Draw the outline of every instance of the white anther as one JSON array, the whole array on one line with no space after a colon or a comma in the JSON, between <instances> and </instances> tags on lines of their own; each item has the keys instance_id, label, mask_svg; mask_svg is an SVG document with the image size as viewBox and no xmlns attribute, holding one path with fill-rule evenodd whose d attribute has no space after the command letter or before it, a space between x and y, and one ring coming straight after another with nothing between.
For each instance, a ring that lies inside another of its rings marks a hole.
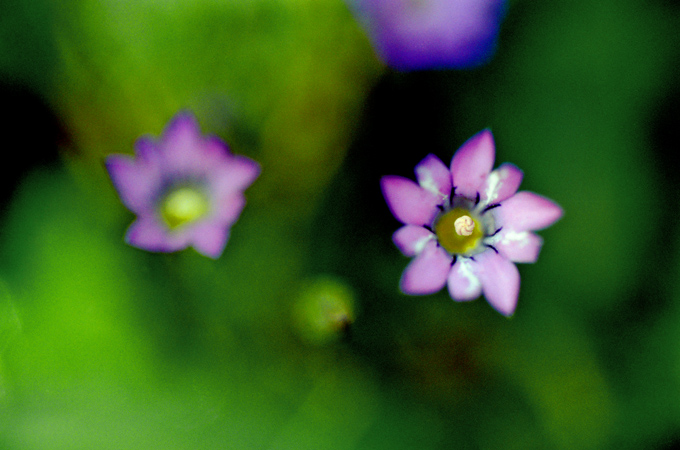
<instances>
[{"instance_id":1,"label":"white anther","mask_svg":"<svg viewBox=\"0 0 680 450\"><path fill-rule=\"evenodd\" d=\"M470 216L464 215L455 220L454 225L455 230L458 235L463 236L470 236L473 232L475 225L473 220Z\"/></svg>"}]
</instances>

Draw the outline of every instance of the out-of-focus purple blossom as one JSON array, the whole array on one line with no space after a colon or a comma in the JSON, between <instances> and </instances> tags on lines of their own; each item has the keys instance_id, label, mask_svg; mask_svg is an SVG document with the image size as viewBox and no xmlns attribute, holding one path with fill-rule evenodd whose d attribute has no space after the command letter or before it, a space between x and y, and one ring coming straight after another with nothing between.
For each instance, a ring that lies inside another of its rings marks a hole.
<instances>
[{"instance_id":1,"label":"out-of-focus purple blossom","mask_svg":"<svg viewBox=\"0 0 680 450\"><path fill-rule=\"evenodd\" d=\"M494 53L500 26L505 10L505 0L348 0L356 15L367 31L374 47L386 64L402 71L424 69L447 68L459 69L475 67L486 63Z\"/></svg>"},{"instance_id":2,"label":"out-of-focus purple blossom","mask_svg":"<svg viewBox=\"0 0 680 450\"><path fill-rule=\"evenodd\" d=\"M516 192L523 178L523 172L513 164L505 163L493 171L495 145L491 131L484 130L471 138L455 153L448 168L435 155L429 155L415 167L417 182L398 176L384 176L381 180L382 192L393 215L405 225L394 233L393 241L406 256L415 257L404 271L400 285L402 292L413 295L423 295L435 293L447 285L451 297L457 301L474 300L483 293L489 303L498 311L508 317L514 313L519 294L520 276L514 263L532 263L537 260L543 239L533 232L551 225L563 215L562 209L554 202L537 194L526 191Z\"/></svg>"},{"instance_id":3,"label":"out-of-focus purple blossom","mask_svg":"<svg viewBox=\"0 0 680 450\"><path fill-rule=\"evenodd\" d=\"M146 250L156 252L173 252L191 246L200 253L212 258L219 258L228 240L230 228L238 218L245 204L244 190L253 183L260 173L260 167L256 162L244 156L233 155L226 144L216 136L202 136L196 119L191 113L183 112L176 115L167 126L160 138L142 137L135 142L135 158L125 155L110 155L105 164L122 203L138 216L127 231L125 238L128 244Z\"/></svg>"}]
</instances>

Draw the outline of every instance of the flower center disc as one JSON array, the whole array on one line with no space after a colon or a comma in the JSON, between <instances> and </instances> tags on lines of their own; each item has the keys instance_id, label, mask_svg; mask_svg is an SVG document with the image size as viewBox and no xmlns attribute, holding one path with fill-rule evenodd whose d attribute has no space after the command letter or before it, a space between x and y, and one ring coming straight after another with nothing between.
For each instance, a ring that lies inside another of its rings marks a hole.
<instances>
[{"instance_id":1,"label":"flower center disc","mask_svg":"<svg viewBox=\"0 0 680 450\"><path fill-rule=\"evenodd\" d=\"M435 225L435 232L439 242L442 247L452 254L464 254L477 246L478 242L483 236L483 232L479 222L466 209L460 208L454 208L441 216ZM469 216L474 221L474 228L472 232L469 236L459 235L456 231L455 223L457 219L464 216Z\"/></svg>"},{"instance_id":2,"label":"flower center disc","mask_svg":"<svg viewBox=\"0 0 680 450\"><path fill-rule=\"evenodd\" d=\"M161 210L162 217L171 229L178 227L187 223L193 222L200 218L208 212L209 208L209 202L207 196L199 190L189 187L181 187L170 192L164 199L162 203Z\"/></svg>"}]
</instances>

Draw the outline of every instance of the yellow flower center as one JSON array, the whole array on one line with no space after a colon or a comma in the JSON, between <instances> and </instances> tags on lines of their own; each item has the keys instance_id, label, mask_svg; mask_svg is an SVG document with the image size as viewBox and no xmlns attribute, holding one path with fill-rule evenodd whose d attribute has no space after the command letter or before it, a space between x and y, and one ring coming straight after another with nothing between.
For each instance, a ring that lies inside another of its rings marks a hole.
<instances>
[{"instance_id":1,"label":"yellow flower center","mask_svg":"<svg viewBox=\"0 0 680 450\"><path fill-rule=\"evenodd\" d=\"M161 208L161 215L169 227L173 229L185 224L193 222L199 219L209 211L210 203L208 198L204 192L194 188L184 186L171 191L163 200Z\"/></svg>"},{"instance_id":2,"label":"yellow flower center","mask_svg":"<svg viewBox=\"0 0 680 450\"><path fill-rule=\"evenodd\" d=\"M472 250L477 246L480 239L483 238L484 234L478 221L464 208L454 208L441 216L435 225L435 232L441 246L450 253L455 254L464 254ZM463 228L461 224L467 224Z\"/></svg>"}]
</instances>

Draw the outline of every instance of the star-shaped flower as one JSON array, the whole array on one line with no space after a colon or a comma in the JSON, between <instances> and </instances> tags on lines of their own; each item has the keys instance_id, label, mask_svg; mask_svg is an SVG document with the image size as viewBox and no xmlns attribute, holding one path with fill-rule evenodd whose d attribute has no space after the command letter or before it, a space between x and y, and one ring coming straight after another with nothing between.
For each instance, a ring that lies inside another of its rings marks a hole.
<instances>
[{"instance_id":1,"label":"star-shaped flower","mask_svg":"<svg viewBox=\"0 0 680 450\"><path fill-rule=\"evenodd\" d=\"M505 163L493 171L495 145L491 131L485 130L470 138L454 155L449 169L435 155L428 155L414 168L418 183L399 176L384 176L381 180L382 192L393 215L405 225L394 233L393 241L405 255L415 257L404 271L400 285L402 292L413 295L423 295L435 293L447 285L451 297L457 301L474 300L483 293L489 303L498 311L507 316L513 315L518 300L520 276L514 263L532 263L536 261L542 245L542 238L533 232L551 225L563 215L562 209L554 202L537 194L526 191L516 192L523 178L523 172L513 164Z\"/></svg>"},{"instance_id":2,"label":"star-shaped flower","mask_svg":"<svg viewBox=\"0 0 680 450\"><path fill-rule=\"evenodd\" d=\"M121 200L138 217L126 232L126 242L133 246L153 252L173 252L192 246L200 253L212 258L219 258L227 242L230 228L238 218L245 204L244 190L254 182L260 171L259 165L247 157L233 155L226 144L217 137L202 135L195 117L191 113L181 112L173 118L158 140L147 137L139 138L135 144L136 153L135 158L125 155L112 155L107 158L106 166Z\"/></svg>"},{"instance_id":3,"label":"star-shaped flower","mask_svg":"<svg viewBox=\"0 0 680 450\"><path fill-rule=\"evenodd\" d=\"M429 69L436 68L466 68L478 66L487 62L494 52L501 21L505 10L505 0L348 0L360 21L364 25L377 52L387 64L399 70Z\"/></svg>"}]
</instances>

